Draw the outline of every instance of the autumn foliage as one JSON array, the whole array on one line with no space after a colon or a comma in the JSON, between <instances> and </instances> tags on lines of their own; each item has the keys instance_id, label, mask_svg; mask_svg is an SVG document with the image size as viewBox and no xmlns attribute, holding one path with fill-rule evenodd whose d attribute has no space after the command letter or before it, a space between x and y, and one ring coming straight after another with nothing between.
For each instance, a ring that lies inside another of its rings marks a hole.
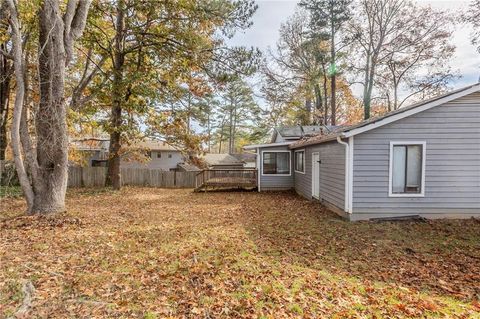
<instances>
[{"instance_id":1,"label":"autumn foliage","mask_svg":"<svg viewBox=\"0 0 480 319\"><path fill-rule=\"evenodd\" d=\"M478 318L480 309L478 299L480 288L480 224L477 220L451 221L407 221L403 222L351 223L341 219L321 206L289 193L193 193L189 190L165 190L141 188L126 188L119 192L89 189L71 190L67 197L68 213L52 217L23 217L24 202L19 199L3 199L0 206L0 317L7 317L17 310L23 302L22 287L29 281L34 287L33 300L29 315L44 318L96 317L103 318Z\"/></svg>"}]
</instances>

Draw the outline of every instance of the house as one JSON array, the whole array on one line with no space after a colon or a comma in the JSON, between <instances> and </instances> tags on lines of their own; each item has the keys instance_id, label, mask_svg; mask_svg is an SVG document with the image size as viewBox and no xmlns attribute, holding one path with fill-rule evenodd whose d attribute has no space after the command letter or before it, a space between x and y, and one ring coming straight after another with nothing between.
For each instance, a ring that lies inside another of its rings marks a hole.
<instances>
[{"instance_id":1,"label":"house","mask_svg":"<svg viewBox=\"0 0 480 319\"><path fill-rule=\"evenodd\" d=\"M206 164L209 169L243 169L245 162L244 162L229 154L219 154L207 153L200 158L206 163Z\"/></svg>"},{"instance_id":2,"label":"house","mask_svg":"<svg viewBox=\"0 0 480 319\"><path fill-rule=\"evenodd\" d=\"M177 166L177 171L182 172L198 172L202 170L196 166L192 164L186 163L178 163Z\"/></svg>"},{"instance_id":3,"label":"house","mask_svg":"<svg viewBox=\"0 0 480 319\"><path fill-rule=\"evenodd\" d=\"M254 153L237 153L233 154L230 154L238 160L244 163L243 167L245 168L249 168L254 169L256 166L256 154Z\"/></svg>"},{"instance_id":4,"label":"house","mask_svg":"<svg viewBox=\"0 0 480 319\"><path fill-rule=\"evenodd\" d=\"M84 138L78 139L71 141L70 145L72 149L81 154L81 155L85 161L86 166L93 167L106 167L107 165L109 146L109 139L102 137L86 137Z\"/></svg>"},{"instance_id":5,"label":"house","mask_svg":"<svg viewBox=\"0 0 480 319\"><path fill-rule=\"evenodd\" d=\"M176 170L179 163L183 163L186 159L180 150L162 141L147 140L134 146L138 149L146 150L147 161L143 162L139 162L134 158L129 160L127 156L122 159L121 166L123 168L139 168L158 169L166 171L171 171Z\"/></svg>"},{"instance_id":6,"label":"house","mask_svg":"<svg viewBox=\"0 0 480 319\"><path fill-rule=\"evenodd\" d=\"M339 128L327 134L320 134L300 140L248 146L246 148L257 152L258 182L258 191L292 189L307 199L317 199L341 215L353 221L383 218L405 218L421 216L427 218L457 218L480 217L480 84L476 84L389 113L381 117L373 118L352 126Z\"/></svg>"},{"instance_id":7,"label":"house","mask_svg":"<svg viewBox=\"0 0 480 319\"><path fill-rule=\"evenodd\" d=\"M121 164L121 168L138 168L157 169L167 171L176 170L178 164L186 162L184 156L180 150L162 141L147 140L130 147L131 151L127 150L122 156ZM109 145L110 141L106 138L84 138L73 142L72 147L76 150L82 152L86 158L87 166L98 167L107 167ZM141 159L137 156L140 150L147 157Z\"/></svg>"}]
</instances>

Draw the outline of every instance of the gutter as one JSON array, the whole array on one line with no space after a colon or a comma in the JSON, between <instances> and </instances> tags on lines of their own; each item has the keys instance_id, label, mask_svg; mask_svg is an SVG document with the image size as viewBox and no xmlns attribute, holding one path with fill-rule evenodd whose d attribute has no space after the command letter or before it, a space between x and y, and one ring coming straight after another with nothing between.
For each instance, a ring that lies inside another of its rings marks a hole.
<instances>
[{"instance_id":1,"label":"gutter","mask_svg":"<svg viewBox=\"0 0 480 319\"><path fill-rule=\"evenodd\" d=\"M345 147L345 185L344 206L344 211L350 214L352 213L352 211L350 205L350 198L351 182L350 159L351 161L350 154L354 151L350 149L350 143L345 142L342 140L342 136L337 136L336 140L340 144L344 145Z\"/></svg>"}]
</instances>

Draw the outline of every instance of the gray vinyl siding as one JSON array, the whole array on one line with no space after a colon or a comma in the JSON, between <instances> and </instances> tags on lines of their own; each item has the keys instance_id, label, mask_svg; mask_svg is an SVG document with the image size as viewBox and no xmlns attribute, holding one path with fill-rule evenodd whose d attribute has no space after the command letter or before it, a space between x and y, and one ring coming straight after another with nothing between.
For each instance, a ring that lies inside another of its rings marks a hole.
<instances>
[{"instance_id":1,"label":"gray vinyl siding","mask_svg":"<svg viewBox=\"0 0 480 319\"><path fill-rule=\"evenodd\" d=\"M260 166L258 172L260 175L260 187L261 191L276 190L283 190L292 189L294 186L294 177L293 170L294 172L293 161L293 154L288 148L288 146L280 146L276 147L261 148L259 149L260 161ZM291 172L290 176L263 175L262 174L262 168L261 166L263 161L262 154L263 151L290 151L290 168Z\"/></svg>"},{"instance_id":2,"label":"gray vinyl siding","mask_svg":"<svg viewBox=\"0 0 480 319\"><path fill-rule=\"evenodd\" d=\"M305 174L295 172L295 188L298 194L308 199L312 199L312 153L318 152L320 157L320 199L328 202L343 210L345 202L345 146L335 141L322 144L305 147Z\"/></svg>"},{"instance_id":3,"label":"gray vinyl siding","mask_svg":"<svg viewBox=\"0 0 480 319\"><path fill-rule=\"evenodd\" d=\"M131 161L121 161L121 168L136 168L157 169L167 171L171 169L175 169L178 163L182 163L185 160L181 152L175 151L151 151L152 156L149 160L145 162ZM161 156L160 158L156 155L161 152Z\"/></svg>"},{"instance_id":4,"label":"gray vinyl siding","mask_svg":"<svg viewBox=\"0 0 480 319\"><path fill-rule=\"evenodd\" d=\"M445 104L358 135L354 137L353 210L353 220L395 216L418 215L430 218L480 216L480 93L475 93ZM388 196L389 178L389 163L390 141L426 141L425 197L394 198Z\"/></svg>"}]
</instances>

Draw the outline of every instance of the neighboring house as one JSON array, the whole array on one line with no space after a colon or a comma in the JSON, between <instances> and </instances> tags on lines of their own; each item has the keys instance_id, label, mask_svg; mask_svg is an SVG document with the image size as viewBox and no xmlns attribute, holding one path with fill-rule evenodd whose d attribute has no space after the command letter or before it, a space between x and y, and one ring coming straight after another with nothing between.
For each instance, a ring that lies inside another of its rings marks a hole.
<instances>
[{"instance_id":1,"label":"neighboring house","mask_svg":"<svg viewBox=\"0 0 480 319\"><path fill-rule=\"evenodd\" d=\"M93 167L105 167L108 159L109 143L109 139L100 137L85 137L87 138L78 139L71 142L71 148L80 153L81 153L86 162L86 166Z\"/></svg>"},{"instance_id":2,"label":"neighboring house","mask_svg":"<svg viewBox=\"0 0 480 319\"><path fill-rule=\"evenodd\" d=\"M480 83L380 116L349 127L340 128L328 134L321 134L294 142L288 141L284 142L249 146L245 149L254 149L260 155L257 159L259 191L269 190L292 189L305 198L320 200L335 211L351 220L361 220L419 216L429 218L457 218L480 217Z\"/></svg>"},{"instance_id":3,"label":"neighboring house","mask_svg":"<svg viewBox=\"0 0 480 319\"><path fill-rule=\"evenodd\" d=\"M197 171L197 172L202 170L196 166L192 164L184 163L181 163L177 164L177 171L184 172Z\"/></svg>"},{"instance_id":4,"label":"neighboring house","mask_svg":"<svg viewBox=\"0 0 480 319\"><path fill-rule=\"evenodd\" d=\"M238 160L244 163L244 168L256 168L256 154L252 153L238 153L234 154L230 154Z\"/></svg>"},{"instance_id":5,"label":"neighboring house","mask_svg":"<svg viewBox=\"0 0 480 319\"><path fill-rule=\"evenodd\" d=\"M244 162L229 154L218 154L208 153L200 157L206 164L209 169L243 169L245 162Z\"/></svg>"},{"instance_id":6,"label":"neighboring house","mask_svg":"<svg viewBox=\"0 0 480 319\"><path fill-rule=\"evenodd\" d=\"M147 158L151 158L145 162L141 162L133 160L122 159L121 166L123 168L139 168L158 169L166 171L176 170L179 163L185 162L185 158L181 151L162 141L143 141L134 146L137 148L143 149L147 151Z\"/></svg>"},{"instance_id":7,"label":"neighboring house","mask_svg":"<svg viewBox=\"0 0 480 319\"><path fill-rule=\"evenodd\" d=\"M148 140L137 144L131 150L146 152L147 159L143 161L138 160L137 157L127 152L122 156L121 164L121 168L139 168L158 169L166 171L175 170L177 169L177 165L186 161L181 151L161 141ZM85 156L88 166L99 167L106 167L108 159L109 139L89 138L73 141L73 148L86 154Z\"/></svg>"}]
</instances>

